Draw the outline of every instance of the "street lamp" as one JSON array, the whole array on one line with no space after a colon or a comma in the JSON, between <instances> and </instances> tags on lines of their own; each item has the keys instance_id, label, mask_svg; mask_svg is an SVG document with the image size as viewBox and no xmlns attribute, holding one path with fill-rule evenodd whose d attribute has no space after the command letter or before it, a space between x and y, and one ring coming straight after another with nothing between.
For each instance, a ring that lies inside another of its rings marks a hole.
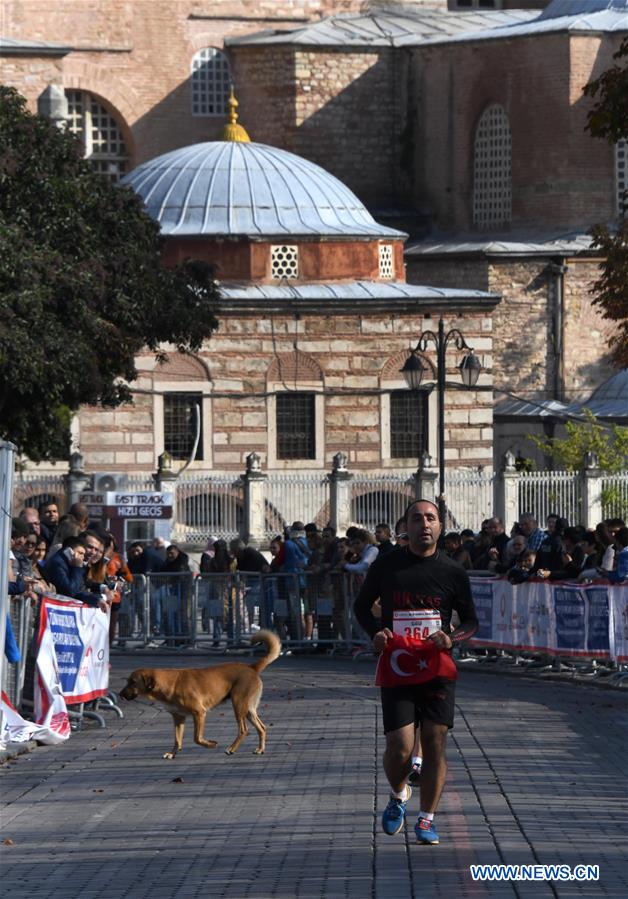
<instances>
[{"instance_id":1,"label":"street lamp","mask_svg":"<svg viewBox=\"0 0 628 899\"><path fill-rule=\"evenodd\" d=\"M468 354L464 356L458 367L460 371L463 384L469 389L475 386L482 368L480 361L459 330L455 328L445 333L444 320L440 317L437 334L430 330L423 331L416 346L411 352L401 370L410 390L419 390L423 375L427 370L418 354L426 351L428 344L433 341L436 350L437 360L438 429L439 483L439 491L438 504L441 521L445 526L445 443L444 406L446 382L446 352L448 345L453 344L458 351L469 350Z\"/></svg>"}]
</instances>

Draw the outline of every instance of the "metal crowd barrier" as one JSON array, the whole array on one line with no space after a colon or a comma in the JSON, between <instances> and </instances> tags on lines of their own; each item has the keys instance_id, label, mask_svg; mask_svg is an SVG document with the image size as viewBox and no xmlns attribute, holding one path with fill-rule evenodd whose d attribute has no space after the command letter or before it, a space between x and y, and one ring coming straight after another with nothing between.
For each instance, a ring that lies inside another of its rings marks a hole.
<instances>
[{"instance_id":1,"label":"metal crowd barrier","mask_svg":"<svg viewBox=\"0 0 628 899\"><path fill-rule=\"evenodd\" d=\"M5 683L1 686L15 708L19 708L21 704L24 690L28 651L32 640L33 617L31 599L23 596L17 595L9 598L9 612L12 628L20 654L20 662L11 664L5 659Z\"/></svg>"},{"instance_id":2,"label":"metal crowd barrier","mask_svg":"<svg viewBox=\"0 0 628 899\"><path fill-rule=\"evenodd\" d=\"M118 616L118 628L114 644L116 648L152 647L180 648L200 646L209 650L228 650L243 647L258 629L272 629L278 633L286 650L313 647L332 652L352 652L369 645L370 641L354 619L353 602L361 581L354 576L337 572L322 575L309 572L264 574L237 571L196 575L189 573L154 573L136 576L123 595Z\"/></svg>"}]
</instances>

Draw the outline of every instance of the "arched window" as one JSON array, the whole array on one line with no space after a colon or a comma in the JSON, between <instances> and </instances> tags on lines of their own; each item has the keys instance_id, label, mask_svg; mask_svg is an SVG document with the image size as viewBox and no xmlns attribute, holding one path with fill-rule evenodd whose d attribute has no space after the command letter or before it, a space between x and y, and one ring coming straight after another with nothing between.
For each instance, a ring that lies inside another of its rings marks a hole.
<instances>
[{"instance_id":1,"label":"arched window","mask_svg":"<svg viewBox=\"0 0 628 899\"><path fill-rule=\"evenodd\" d=\"M226 113L231 81L231 74L227 57L220 51L212 47L200 49L194 56L192 62L191 86L192 92L192 115L197 116L222 116Z\"/></svg>"},{"instance_id":2,"label":"arched window","mask_svg":"<svg viewBox=\"0 0 628 899\"><path fill-rule=\"evenodd\" d=\"M502 226L511 222L511 133L508 117L502 106L494 104L487 107L481 117L475 133L474 150L473 222L476 227L484 229Z\"/></svg>"},{"instance_id":3,"label":"arched window","mask_svg":"<svg viewBox=\"0 0 628 899\"><path fill-rule=\"evenodd\" d=\"M89 160L95 170L116 182L127 172L129 159L127 149L119 126L115 119L96 97L87 92L78 90L67 90L68 110L67 129L79 139L83 145L85 158Z\"/></svg>"},{"instance_id":4,"label":"arched window","mask_svg":"<svg viewBox=\"0 0 628 899\"><path fill-rule=\"evenodd\" d=\"M617 216L621 218L625 217L628 210L628 140L623 140L619 141L615 146L615 190Z\"/></svg>"}]
</instances>

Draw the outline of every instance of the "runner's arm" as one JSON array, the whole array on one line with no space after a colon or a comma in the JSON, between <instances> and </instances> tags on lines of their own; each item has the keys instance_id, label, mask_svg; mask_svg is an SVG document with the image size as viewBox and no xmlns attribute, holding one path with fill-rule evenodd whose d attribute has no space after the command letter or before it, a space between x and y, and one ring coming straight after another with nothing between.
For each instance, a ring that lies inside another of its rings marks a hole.
<instances>
[{"instance_id":1,"label":"runner's arm","mask_svg":"<svg viewBox=\"0 0 628 899\"><path fill-rule=\"evenodd\" d=\"M457 593L457 597L453 606L459 617L460 621L460 625L453 630L449 635L454 645L458 644L465 640L469 639L477 631L479 624L473 600L469 578L465 571L461 571Z\"/></svg>"},{"instance_id":2,"label":"runner's arm","mask_svg":"<svg viewBox=\"0 0 628 899\"><path fill-rule=\"evenodd\" d=\"M380 597L380 587L378 573L379 567L376 560L369 568L354 604L354 612L357 620L361 627L368 633L371 638L382 629L381 619L376 619L371 612L371 608L376 600Z\"/></svg>"}]
</instances>

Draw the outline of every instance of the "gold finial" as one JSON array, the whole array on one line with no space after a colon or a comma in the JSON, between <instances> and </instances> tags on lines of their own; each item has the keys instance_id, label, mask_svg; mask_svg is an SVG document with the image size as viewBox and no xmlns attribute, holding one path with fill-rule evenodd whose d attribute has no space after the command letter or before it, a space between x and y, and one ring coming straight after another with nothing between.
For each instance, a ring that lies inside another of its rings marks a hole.
<instances>
[{"instance_id":1,"label":"gold finial","mask_svg":"<svg viewBox=\"0 0 628 899\"><path fill-rule=\"evenodd\" d=\"M229 101L227 101L229 108L229 123L224 126L222 137L223 141L250 142L250 138L243 126L237 124L238 115L236 109L239 105L234 93L233 85L231 85Z\"/></svg>"}]
</instances>

